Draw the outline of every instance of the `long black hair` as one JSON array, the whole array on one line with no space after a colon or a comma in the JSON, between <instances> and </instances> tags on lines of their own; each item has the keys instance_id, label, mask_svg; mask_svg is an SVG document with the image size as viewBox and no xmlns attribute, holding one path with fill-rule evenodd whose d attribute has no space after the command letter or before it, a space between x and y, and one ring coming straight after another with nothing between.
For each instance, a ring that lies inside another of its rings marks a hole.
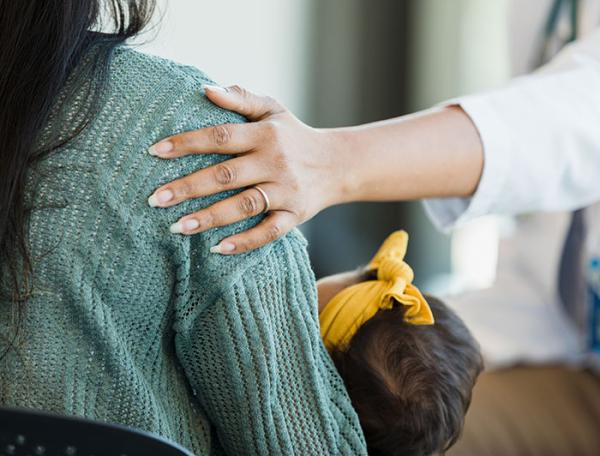
<instances>
[{"instance_id":1,"label":"long black hair","mask_svg":"<svg viewBox=\"0 0 600 456\"><path fill-rule=\"evenodd\" d=\"M61 144L56 142L41 144L38 140L58 98L75 69L84 59L92 61L92 67L106 70L113 49L128 38L137 34L148 24L154 9L154 2L149 0L0 0L0 265L0 299L21 306L29 297L32 268L25 233L27 221L27 209L24 201L25 181L28 169L43 157ZM95 103L88 103L88 112L84 112L82 125L74 129L71 138L81 131L93 116ZM106 75L96 78L101 84ZM70 138L61 138L62 144ZM92 99L99 95L91 93Z\"/></svg>"}]
</instances>

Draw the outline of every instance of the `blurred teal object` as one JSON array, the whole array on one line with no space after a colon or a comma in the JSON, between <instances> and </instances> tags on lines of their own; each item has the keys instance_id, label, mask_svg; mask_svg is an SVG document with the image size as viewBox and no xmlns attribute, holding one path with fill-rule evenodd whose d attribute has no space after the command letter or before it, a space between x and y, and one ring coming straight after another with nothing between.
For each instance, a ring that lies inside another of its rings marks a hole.
<instances>
[{"instance_id":1,"label":"blurred teal object","mask_svg":"<svg viewBox=\"0 0 600 456\"><path fill-rule=\"evenodd\" d=\"M586 278L587 284L587 294L589 309L589 325L588 340L589 348L593 351L600 354L600 252L595 252L588 261Z\"/></svg>"},{"instance_id":2,"label":"blurred teal object","mask_svg":"<svg viewBox=\"0 0 600 456\"><path fill-rule=\"evenodd\" d=\"M541 65L547 62L552 56L552 45L558 29L558 25L563 14L568 14L570 26L571 30L567 38L558 45L558 49L575 40L578 34L578 22L579 0L555 0L551 7L549 15L544 28L544 33L541 51L540 50L539 64Z\"/></svg>"}]
</instances>

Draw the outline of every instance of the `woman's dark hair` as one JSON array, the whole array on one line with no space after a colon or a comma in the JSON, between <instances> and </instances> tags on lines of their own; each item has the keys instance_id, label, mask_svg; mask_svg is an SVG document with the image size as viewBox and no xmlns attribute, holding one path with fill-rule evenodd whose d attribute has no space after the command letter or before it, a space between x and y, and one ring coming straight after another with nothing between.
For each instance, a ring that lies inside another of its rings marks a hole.
<instances>
[{"instance_id":1,"label":"woman's dark hair","mask_svg":"<svg viewBox=\"0 0 600 456\"><path fill-rule=\"evenodd\" d=\"M417 326L404 322L404 306L397 306L390 310L380 311L359 329L345 350L332 353L335 364L346 386L354 407L358 414L370 455L377 456L419 456L443 453L455 443L461 432L466 411L470 403L472 390L483 364L478 345L464 324L456 314L439 300L427 297L436 321L434 325Z\"/></svg>"},{"instance_id":2,"label":"woman's dark hair","mask_svg":"<svg viewBox=\"0 0 600 456\"><path fill-rule=\"evenodd\" d=\"M18 312L30 293L32 269L25 232L28 211L25 202L25 183L28 169L43 157L78 134L92 118L98 99L113 49L125 40L139 33L149 21L154 9L154 2L145 0L0 0L0 99L2 103L0 110L0 297L7 295L9 299L0 299L17 305ZM84 112L77 117L84 120L66 137L40 142L41 132L56 104L74 70L84 59L96 85L90 85L87 77L77 78L94 88L89 95Z\"/></svg>"}]
</instances>

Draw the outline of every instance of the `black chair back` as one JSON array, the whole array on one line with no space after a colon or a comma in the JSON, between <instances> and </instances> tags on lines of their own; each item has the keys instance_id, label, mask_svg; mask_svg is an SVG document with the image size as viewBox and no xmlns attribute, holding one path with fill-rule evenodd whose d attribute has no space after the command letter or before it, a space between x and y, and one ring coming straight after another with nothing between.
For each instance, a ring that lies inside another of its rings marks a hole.
<instances>
[{"instance_id":1,"label":"black chair back","mask_svg":"<svg viewBox=\"0 0 600 456\"><path fill-rule=\"evenodd\" d=\"M194 456L191 452L173 443L147 433L118 426L95 422L78 418L65 417L29 410L0 408L0 456Z\"/></svg>"}]
</instances>

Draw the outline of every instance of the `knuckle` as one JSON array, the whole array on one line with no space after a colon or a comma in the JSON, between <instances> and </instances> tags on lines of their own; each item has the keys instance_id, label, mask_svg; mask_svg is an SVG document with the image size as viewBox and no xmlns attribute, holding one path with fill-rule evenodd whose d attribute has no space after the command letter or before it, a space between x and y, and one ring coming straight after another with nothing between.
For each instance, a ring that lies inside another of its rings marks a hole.
<instances>
[{"instance_id":1,"label":"knuckle","mask_svg":"<svg viewBox=\"0 0 600 456\"><path fill-rule=\"evenodd\" d=\"M200 225L206 227L206 228L210 228L218 226L218 221L219 223L218 216L212 211L206 211L202 216L202 221L201 219Z\"/></svg>"},{"instance_id":2,"label":"knuckle","mask_svg":"<svg viewBox=\"0 0 600 456\"><path fill-rule=\"evenodd\" d=\"M236 173L233 167L225 163L221 163L215 166L215 179L218 184L222 186L228 186L232 184L236 181Z\"/></svg>"},{"instance_id":3,"label":"knuckle","mask_svg":"<svg viewBox=\"0 0 600 456\"><path fill-rule=\"evenodd\" d=\"M195 193L195 187L193 181L189 178L185 178L176 183L176 191L180 196L187 197L193 197Z\"/></svg>"},{"instance_id":4,"label":"knuckle","mask_svg":"<svg viewBox=\"0 0 600 456\"><path fill-rule=\"evenodd\" d=\"M257 214L259 211L260 203L256 195L252 194L246 194L241 197L239 202L241 211L243 214L249 216Z\"/></svg>"},{"instance_id":5,"label":"knuckle","mask_svg":"<svg viewBox=\"0 0 600 456\"><path fill-rule=\"evenodd\" d=\"M280 135L279 126L276 122L268 120L270 121L264 121L262 126L263 128L263 133L268 141L274 143L278 143L280 139Z\"/></svg>"},{"instance_id":6,"label":"knuckle","mask_svg":"<svg viewBox=\"0 0 600 456\"><path fill-rule=\"evenodd\" d=\"M227 144L231 139L231 132L229 127L225 125L219 125L212 128L212 134L214 143L218 146L223 146Z\"/></svg>"},{"instance_id":7,"label":"knuckle","mask_svg":"<svg viewBox=\"0 0 600 456\"><path fill-rule=\"evenodd\" d=\"M243 87L239 85L233 85L228 89L243 98L247 98L248 96L248 91Z\"/></svg>"},{"instance_id":8,"label":"knuckle","mask_svg":"<svg viewBox=\"0 0 600 456\"><path fill-rule=\"evenodd\" d=\"M266 233L266 238L268 242L271 242L276 240L280 238L282 234L282 230L281 226L277 223L273 223L267 228Z\"/></svg>"},{"instance_id":9,"label":"knuckle","mask_svg":"<svg viewBox=\"0 0 600 456\"><path fill-rule=\"evenodd\" d=\"M286 175L285 183L289 187L293 187L297 182L292 165L292 161L290 157L286 154L283 148L279 148L272 160L273 166L275 168L281 173Z\"/></svg>"},{"instance_id":10,"label":"knuckle","mask_svg":"<svg viewBox=\"0 0 600 456\"><path fill-rule=\"evenodd\" d=\"M279 102L274 98L270 96L265 96L264 99L265 104L269 107L269 110L273 113L277 113L283 110L283 109Z\"/></svg>"},{"instance_id":11,"label":"knuckle","mask_svg":"<svg viewBox=\"0 0 600 456\"><path fill-rule=\"evenodd\" d=\"M295 211L293 211L293 215L295 216L296 222L304 221L308 219L309 217L309 212L306 207L301 207Z\"/></svg>"}]
</instances>

